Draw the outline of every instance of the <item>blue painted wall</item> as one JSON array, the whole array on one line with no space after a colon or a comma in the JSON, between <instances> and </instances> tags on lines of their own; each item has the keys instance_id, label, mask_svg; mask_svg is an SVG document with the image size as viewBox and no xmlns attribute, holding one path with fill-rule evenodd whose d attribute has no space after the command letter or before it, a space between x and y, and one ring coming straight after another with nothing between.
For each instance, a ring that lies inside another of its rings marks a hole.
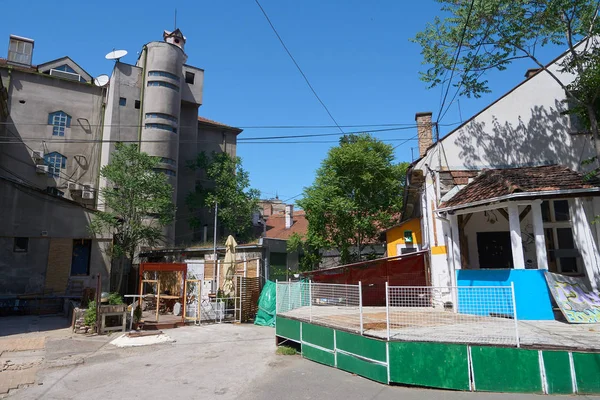
<instances>
[{"instance_id":1,"label":"blue painted wall","mask_svg":"<svg viewBox=\"0 0 600 400\"><path fill-rule=\"evenodd\" d=\"M544 275L544 270L499 269L495 270L457 270L457 286L509 286L513 281L515 288L515 294L517 309L517 316L519 320L554 320L554 315L551 303L551 296ZM472 313L468 305L461 306L461 293L459 289L458 303L459 307L459 312ZM499 308L505 308L510 312L510 298L500 299L502 306ZM478 314L481 314L480 308Z\"/></svg>"}]
</instances>

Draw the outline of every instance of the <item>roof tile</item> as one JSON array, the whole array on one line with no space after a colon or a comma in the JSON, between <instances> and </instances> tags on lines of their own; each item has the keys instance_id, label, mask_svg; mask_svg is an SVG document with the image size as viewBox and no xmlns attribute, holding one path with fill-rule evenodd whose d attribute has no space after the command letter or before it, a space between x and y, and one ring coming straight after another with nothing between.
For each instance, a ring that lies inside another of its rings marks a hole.
<instances>
[{"instance_id":1,"label":"roof tile","mask_svg":"<svg viewBox=\"0 0 600 400\"><path fill-rule=\"evenodd\" d=\"M469 203L522 192L536 192L558 190L597 188L599 183L585 180L582 174L560 165L547 165L549 166L527 167L504 169L491 169L485 170L470 183L440 207L453 207Z\"/></svg>"}]
</instances>

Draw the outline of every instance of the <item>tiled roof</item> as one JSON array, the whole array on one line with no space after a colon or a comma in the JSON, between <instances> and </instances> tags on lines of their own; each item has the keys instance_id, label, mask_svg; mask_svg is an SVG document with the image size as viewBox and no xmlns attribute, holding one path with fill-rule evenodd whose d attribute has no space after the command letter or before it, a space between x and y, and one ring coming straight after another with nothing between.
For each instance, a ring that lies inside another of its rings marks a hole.
<instances>
[{"instance_id":1,"label":"tiled roof","mask_svg":"<svg viewBox=\"0 0 600 400\"><path fill-rule=\"evenodd\" d=\"M9 64L8 60L3 58L0 58L0 66L10 66L17 70L20 70L30 72L37 72L37 66L34 65L30 66L14 64Z\"/></svg>"},{"instance_id":2,"label":"tiled roof","mask_svg":"<svg viewBox=\"0 0 600 400\"><path fill-rule=\"evenodd\" d=\"M198 117L198 121L201 122L212 125L230 129L235 130L239 130L240 132L243 131L239 128L233 127L216 121L212 120L199 116Z\"/></svg>"},{"instance_id":3,"label":"tiled roof","mask_svg":"<svg viewBox=\"0 0 600 400\"><path fill-rule=\"evenodd\" d=\"M547 166L514 168L508 169L493 169L485 170L470 183L449 200L442 204L440 208L453 207L469 203L517 193L529 192L533 193L537 192L576 189L598 188L598 183L585 181L583 175L564 166L558 165Z\"/></svg>"},{"instance_id":4,"label":"tiled roof","mask_svg":"<svg viewBox=\"0 0 600 400\"><path fill-rule=\"evenodd\" d=\"M293 212L293 225L288 229L285 228L285 214L275 214L268 217L266 221L267 228L266 233L266 238L284 239L288 239L292 234L297 233L300 235L306 235L308 228L308 221L303 210Z\"/></svg>"}]
</instances>

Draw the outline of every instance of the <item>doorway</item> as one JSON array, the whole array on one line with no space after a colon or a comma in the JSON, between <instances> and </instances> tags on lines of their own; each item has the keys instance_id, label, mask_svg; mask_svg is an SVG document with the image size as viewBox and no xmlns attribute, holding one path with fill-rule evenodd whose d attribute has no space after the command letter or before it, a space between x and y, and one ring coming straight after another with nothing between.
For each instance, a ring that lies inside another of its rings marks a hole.
<instances>
[{"instance_id":1,"label":"doorway","mask_svg":"<svg viewBox=\"0 0 600 400\"><path fill-rule=\"evenodd\" d=\"M513 268L513 262L511 241L510 232L506 231L501 231L497 232L477 232L477 244L480 269L509 269Z\"/></svg>"}]
</instances>

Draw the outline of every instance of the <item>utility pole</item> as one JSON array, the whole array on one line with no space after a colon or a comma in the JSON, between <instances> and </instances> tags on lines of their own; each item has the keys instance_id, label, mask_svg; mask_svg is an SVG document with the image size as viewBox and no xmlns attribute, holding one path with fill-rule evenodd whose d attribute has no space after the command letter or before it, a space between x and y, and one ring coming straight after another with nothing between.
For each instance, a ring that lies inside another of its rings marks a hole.
<instances>
[{"instance_id":1,"label":"utility pole","mask_svg":"<svg viewBox=\"0 0 600 400\"><path fill-rule=\"evenodd\" d=\"M214 221L213 244L214 271L213 278L216 278L215 289L215 293L218 291L219 281L218 261L217 256L217 222L218 208L218 204L215 200L215 207L214 214L215 212Z\"/></svg>"}]
</instances>

